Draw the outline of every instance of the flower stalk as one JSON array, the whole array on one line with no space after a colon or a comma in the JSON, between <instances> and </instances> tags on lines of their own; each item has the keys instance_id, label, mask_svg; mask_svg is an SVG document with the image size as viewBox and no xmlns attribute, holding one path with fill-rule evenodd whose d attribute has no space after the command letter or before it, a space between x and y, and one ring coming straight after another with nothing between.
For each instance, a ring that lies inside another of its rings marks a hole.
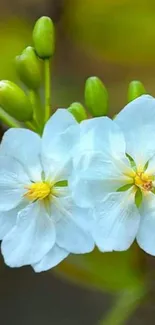
<instances>
[{"instance_id":1,"label":"flower stalk","mask_svg":"<svg viewBox=\"0 0 155 325\"><path fill-rule=\"evenodd\" d=\"M48 58L44 60L44 64L45 78L45 123L48 120L51 114L51 84L50 67L50 59Z\"/></svg>"}]
</instances>

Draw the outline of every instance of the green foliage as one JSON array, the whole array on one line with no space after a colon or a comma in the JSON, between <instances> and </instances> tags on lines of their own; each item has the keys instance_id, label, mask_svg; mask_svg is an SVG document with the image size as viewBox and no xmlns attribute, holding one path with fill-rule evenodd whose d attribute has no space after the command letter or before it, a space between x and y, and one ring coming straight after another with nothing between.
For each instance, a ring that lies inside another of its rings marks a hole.
<instances>
[{"instance_id":1,"label":"green foliage","mask_svg":"<svg viewBox=\"0 0 155 325\"><path fill-rule=\"evenodd\" d=\"M135 1L131 0L117 0L113 1L107 0L96 0L98 1L90 0L69 0L64 17L64 25L67 29L70 38L88 54L89 52L93 56L100 59L105 59L108 61L118 62L122 64L148 64L148 61L154 63L155 51L155 41L154 43L155 36L154 32L155 28L155 2L152 0L148 1L140 0Z\"/></svg>"},{"instance_id":2,"label":"green foliage","mask_svg":"<svg viewBox=\"0 0 155 325\"><path fill-rule=\"evenodd\" d=\"M142 265L139 269L139 264L141 264L141 254L143 254L135 243L128 251L122 252L102 253L95 249L92 253L76 256L78 255L72 255L54 269L57 274L64 276L71 281L80 284L93 288L94 287L104 291L110 291L115 292L138 285L142 281L143 273Z\"/></svg>"},{"instance_id":3,"label":"green foliage","mask_svg":"<svg viewBox=\"0 0 155 325\"><path fill-rule=\"evenodd\" d=\"M0 67L0 79L10 79L13 81L17 80L16 79L16 73L14 67L14 59L16 55L22 51L24 47L26 47L27 42L30 42L31 34L31 24L28 20L27 22L21 19L14 18L13 20L12 18L6 19L4 20L1 19L0 24L0 39L1 45L0 58L1 62Z\"/></svg>"}]
</instances>

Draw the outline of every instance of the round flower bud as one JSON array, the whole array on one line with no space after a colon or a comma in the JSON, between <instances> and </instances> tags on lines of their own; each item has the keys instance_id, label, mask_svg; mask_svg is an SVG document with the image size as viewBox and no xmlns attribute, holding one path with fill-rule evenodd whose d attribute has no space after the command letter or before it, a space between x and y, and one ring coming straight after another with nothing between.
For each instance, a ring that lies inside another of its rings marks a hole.
<instances>
[{"instance_id":1,"label":"round flower bud","mask_svg":"<svg viewBox=\"0 0 155 325\"><path fill-rule=\"evenodd\" d=\"M144 94L146 94L146 91L143 85L140 81L131 81L128 88L128 102L130 102Z\"/></svg>"},{"instance_id":2,"label":"round flower bud","mask_svg":"<svg viewBox=\"0 0 155 325\"><path fill-rule=\"evenodd\" d=\"M87 115L85 110L83 106L81 106L83 105L77 102L73 103L71 105L68 109L69 112L74 116L78 123L79 121L79 123L83 120L87 119Z\"/></svg>"},{"instance_id":3,"label":"round flower bud","mask_svg":"<svg viewBox=\"0 0 155 325\"><path fill-rule=\"evenodd\" d=\"M97 117L105 115L107 115L108 109L108 94L107 90L101 80L97 77L91 77L86 80L85 89L85 101L88 109L92 116Z\"/></svg>"},{"instance_id":4,"label":"round flower bud","mask_svg":"<svg viewBox=\"0 0 155 325\"><path fill-rule=\"evenodd\" d=\"M34 47L37 54L40 58L44 59L49 58L53 55L55 46L55 35L54 26L52 20L48 17L44 16L37 20L37 21L34 27L33 32L33 37Z\"/></svg>"},{"instance_id":5,"label":"round flower bud","mask_svg":"<svg viewBox=\"0 0 155 325\"><path fill-rule=\"evenodd\" d=\"M4 80L0 81L0 107L1 107L9 114L16 119L23 122L28 121L32 119L33 113L32 107L28 97L26 95L22 89L12 82L7 80Z\"/></svg>"},{"instance_id":6,"label":"round flower bud","mask_svg":"<svg viewBox=\"0 0 155 325\"><path fill-rule=\"evenodd\" d=\"M38 58L34 50L31 46L28 46L22 53L21 55L16 57L16 68L21 81L29 88L35 90L39 88L41 84L41 78L40 63Z\"/></svg>"}]
</instances>

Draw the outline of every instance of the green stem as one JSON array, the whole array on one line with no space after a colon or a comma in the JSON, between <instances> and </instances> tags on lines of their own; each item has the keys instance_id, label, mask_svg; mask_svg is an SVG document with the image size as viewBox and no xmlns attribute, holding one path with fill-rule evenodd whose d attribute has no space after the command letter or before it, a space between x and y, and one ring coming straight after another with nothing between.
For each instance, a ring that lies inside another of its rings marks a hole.
<instances>
[{"instance_id":1,"label":"green stem","mask_svg":"<svg viewBox=\"0 0 155 325\"><path fill-rule=\"evenodd\" d=\"M37 127L35 126L33 121L31 122L32 121L29 121L25 122L26 127L35 132L36 132Z\"/></svg>"},{"instance_id":2,"label":"green stem","mask_svg":"<svg viewBox=\"0 0 155 325\"><path fill-rule=\"evenodd\" d=\"M45 123L48 120L51 114L51 84L50 67L50 61L49 59L45 59L44 61L45 73Z\"/></svg>"},{"instance_id":3,"label":"green stem","mask_svg":"<svg viewBox=\"0 0 155 325\"><path fill-rule=\"evenodd\" d=\"M31 129L34 128L39 133L41 133L44 125L44 119L42 106L40 96L38 92L36 91L30 90L29 95L30 100L33 108L33 120L35 121L27 122L27 126L31 127Z\"/></svg>"},{"instance_id":4,"label":"green stem","mask_svg":"<svg viewBox=\"0 0 155 325\"><path fill-rule=\"evenodd\" d=\"M126 320L131 316L136 309L145 295L146 294L146 290L143 284L142 284L137 287L129 289L121 294L113 308L108 314L108 315L99 322L98 325L122 325L126 324Z\"/></svg>"},{"instance_id":5,"label":"green stem","mask_svg":"<svg viewBox=\"0 0 155 325\"><path fill-rule=\"evenodd\" d=\"M2 122L10 127L16 128L20 128L21 126L22 125L18 122L8 114L4 111L2 110L4 109L0 108L0 119Z\"/></svg>"}]
</instances>

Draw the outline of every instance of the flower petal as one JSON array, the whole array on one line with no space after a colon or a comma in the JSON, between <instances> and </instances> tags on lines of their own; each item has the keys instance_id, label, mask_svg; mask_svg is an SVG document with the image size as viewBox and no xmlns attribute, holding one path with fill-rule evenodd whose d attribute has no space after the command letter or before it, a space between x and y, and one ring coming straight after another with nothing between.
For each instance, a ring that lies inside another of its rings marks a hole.
<instances>
[{"instance_id":1,"label":"flower petal","mask_svg":"<svg viewBox=\"0 0 155 325\"><path fill-rule=\"evenodd\" d=\"M127 161L125 156L126 150L126 146L124 136L117 124L109 118L107 117L98 117L100 118L96 118L83 121L80 125L81 133L81 140L78 147L80 153L81 152L89 151L93 150L102 152L104 160L107 161L111 161L111 157L113 161L113 159Z\"/></svg>"},{"instance_id":2,"label":"flower petal","mask_svg":"<svg viewBox=\"0 0 155 325\"><path fill-rule=\"evenodd\" d=\"M0 213L0 240L2 240L10 231L15 225L16 223L18 213L21 209L25 208L26 204L26 202L27 201L23 200L20 205L19 205L15 208L9 211L1 212Z\"/></svg>"},{"instance_id":3,"label":"flower petal","mask_svg":"<svg viewBox=\"0 0 155 325\"><path fill-rule=\"evenodd\" d=\"M151 140L155 138L155 99L152 97L147 95L143 95L130 103L116 116L115 121L119 126L123 132L127 143L126 148L127 153L134 159L137 164L143 167L147 162L155 153L155 141Z\"/></svg>"},{"instance_id":4,"label":"flower petal","mask_svg":"<svg viewBox=\"0 0 155 325\"><path fill-rule=\"evenodd\" d=\"M154 174L155 176L155 155L148 161L148 165L146 171L147 175L153 176Z\"/></svg>"},{"instance_id":5,"label":"flower petal","mask_svg":"<svg viewBox=\"0 0 155 325\"><path fill-rule=\"evenodd\" d=\"M39 272L46 271L56 266L57 265L69 255L69 252L67 251L55 244L51 250L43 257L41 261L33 265L32 266L35 271L35 272Z\"/></svg>"},{"instance_id":6,"label":"flower petal","mask_svg":"<svg viewBox=\"0 0 155 325\"><path fill-rule=\"evenodd\" d=\"M146 252L151 255L155 256L155 194L149 192L144 196L142 205L140 210L141 218L139 230L137 236L137 241L140 247Z\"/></svg>"},{"instance_id":7,"label":"flower petal","mask_svg":"<svg viewBox=\"0 0 155 325\"><path fill-rule=\"evenodd\" d=\"M29 178L25 172L25 171L20 163L16 160L10 157L5 156L1 156L0 159L0 210L3 211L7 211L14 208L23 200L23 196L25 192L25 185L29 184L30 182Z\"/></svg>"},{"instance_id":8,"label":"flower petal","mask_svg":"<svg viewBox=\"0 0 155 325\"><path fill-rule=\"evenodd\" d=\"M59 173L59 180L67 179L68 171L70 174L70 165L71 155L76 143L79 136L79 125L74 118L71 113L64 109L59 109L49 120L46 125L44 131L42 141L42 159L46 176L47 177L51 177L56 179Z\"/></svg>"},{"instance_id":9,"label":"flower petal","mask_svg":"<svg viewBox=\"0 0 155 325\"><path fill-rule=\"evenodd\" d=\"M0 212L0 240L2 240L7 233L14 227L16 222L17 216L19 209L17 208L14 209L6 212Z\"/></svg>"},{"instance_id":10,"label":"flower petal","mask_svg":"<svg viewBox=\"0 0 155 325\"><path fill-rule=\"evenodd\" d=\"M98 152L89 151L89 152L81 154L74 163L74 172L69 179L69 185L71 189L73 198L78 206L85 207L92 207L99 201L103 200L103 197L107 195L107 193L112 192L127 184L132 183L132 179L124 175L115 163L104 161L104 153ZM123 165L123 171L129 172L130 168L127 166Z\"/></svg>"},{"instance_id":11,"label":"flower petal","mask_svg":"<svg viewBox=\"0 0 155 325\"><path fill-rule=\"evenodd\" d=\"M38 181L41 179L41 175L42 169L40 162L41 138L35 133L29 130L23 129L17 129L13 128L6 131L4 135L1 143L0 150L0 155L5 155L10 156L16 159L22 164L32 180L34 181Z\"/></svg>"},{"instance_id":12,"label":"flower petal","mask_svg":"<svg viewBox=\"0 0 155 325\"><path fill-rule=\"evenodd\" d=\"M101 251L120 251L127 250L135 239L138 229L140 220L140 216L138 210L135 205L134 198L134 194L131 189L125 192L115 193L110 194L95 208L94 213L96 219L92 233L94 239L96 244Z\"/></svg>"},{"instance_id":13,"label":"flower petal","mask_svg":"<svg viewBox=\"0 0 155 325\"><path fill-rule=\"evenodd\" d=\"M59 246L72 253L78 254L92 251L94 247L94 243L92 238L89 232L92 222L92 218L90 214L89 210L78 208L70 197L66 197L62 198L57 198L53 199L51 207L51 217L55 220L56 232L56 242Z\"/></svg>"},{"instance_id":14,"label":"flower petal","mask_svg":"<svg viewBox=\"0 0 155 325\"><path fill-rule=\"evenodd\" d=\"M41 260L49 251L55 243L55 229L54 224L44 208L43 204L36 202L29 205L18 213L17 221L16 225L4 238L2 244L2 253L4 257L6 264L12 267L19 267L23 265L34 264Z\"/></svg>"},{"instance_id":15,"label":"flower petal","mask_svg":"<svg viewBox=\"0 0 155 325\"><path fill-rule=\"evenodd\" d=\"M142 95L125 106L119 113L115 118L115 121L119 126L125 135L126 136L131 130L136 131L138 127L139 128L143 128L144 124L151 125L153 124L155 128L155 98L149 95Z\"/></svg>"}]
</instances>

